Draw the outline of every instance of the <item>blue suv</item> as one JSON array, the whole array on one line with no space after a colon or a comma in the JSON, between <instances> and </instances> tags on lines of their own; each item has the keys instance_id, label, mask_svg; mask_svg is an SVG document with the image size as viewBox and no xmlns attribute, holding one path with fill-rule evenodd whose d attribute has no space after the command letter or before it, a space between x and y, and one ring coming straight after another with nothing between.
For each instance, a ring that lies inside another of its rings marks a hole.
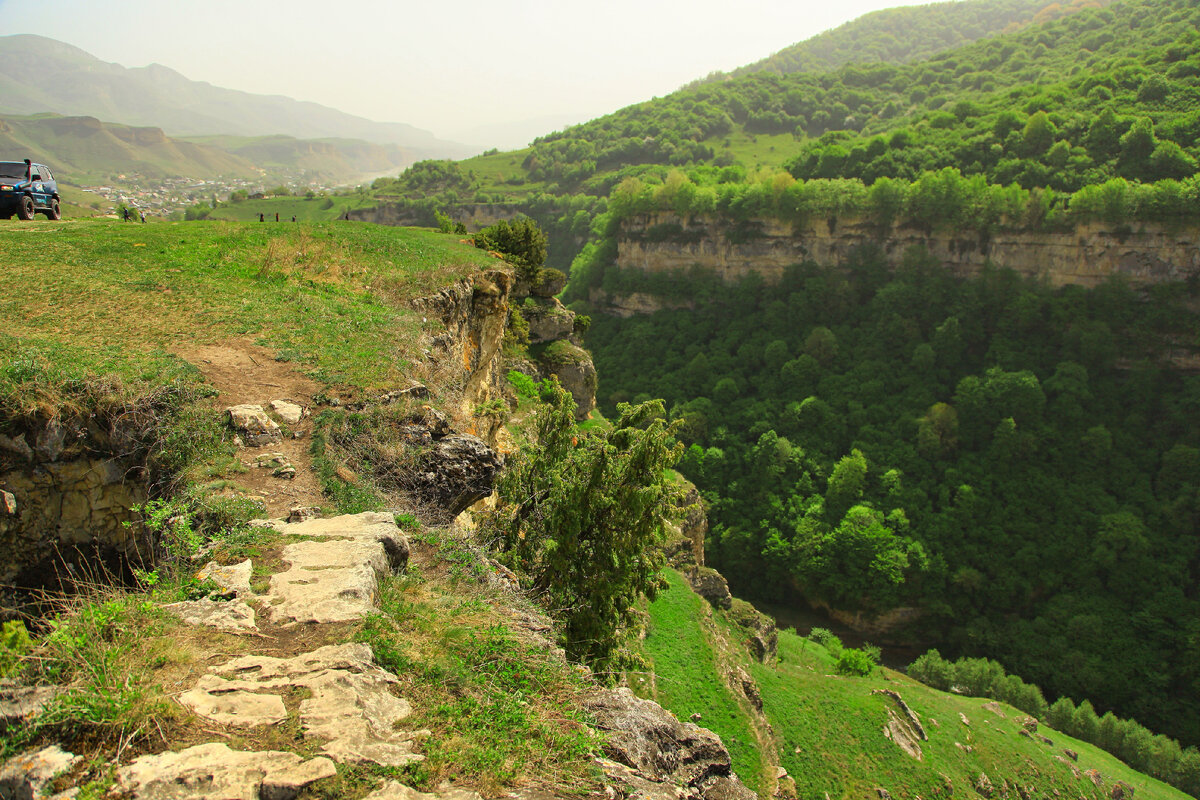
<instances>
[{"instance_id":1,"label":"blue suv","mask_svg":"<svg viewBox=\"0 0 1200 800\"><path fill-rule=\"evenodd\" d=\"M0 162L0 219L9 219L15 212L21 220L31 220L36 213L44 213L48 219L55 220L61 219L60 200L56 181L49 168L26 159L24 162Z\"/></svg>"}]
</instances>

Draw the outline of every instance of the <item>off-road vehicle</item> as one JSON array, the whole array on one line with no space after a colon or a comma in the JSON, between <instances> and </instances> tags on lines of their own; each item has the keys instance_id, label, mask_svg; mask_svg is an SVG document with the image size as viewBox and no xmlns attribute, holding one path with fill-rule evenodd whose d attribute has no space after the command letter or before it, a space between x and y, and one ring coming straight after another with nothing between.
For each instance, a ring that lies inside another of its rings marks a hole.
<instances>
[{"instance_id":1,"label":"off-road vehicle","mask_svg":"<svg viewBox=\"0 0 1200 800\"><path fill-rule=\"evenodd\" d=\"M0 219L9 219L15 213L21 220L31 220L36 213L44 213L48 219L55 220L61 219L60 200L57 184L49 167L26 160L22 162L0 161Z\"/></svg>"}]
</instances>

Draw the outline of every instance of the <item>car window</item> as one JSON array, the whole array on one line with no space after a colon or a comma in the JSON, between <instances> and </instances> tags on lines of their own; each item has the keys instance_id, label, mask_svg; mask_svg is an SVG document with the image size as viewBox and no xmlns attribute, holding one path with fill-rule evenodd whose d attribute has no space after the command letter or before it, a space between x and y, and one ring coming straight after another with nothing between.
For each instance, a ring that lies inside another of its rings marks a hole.
<instances>
[{"instance_id":1,"label":"car window","mask_svg":"<svg viewBox=\"0 0 1200 800\"><path fill-rule=\"evenodd\" d=\"M47 168L43 166L41 169L41 173L44 181L53 181L54 179L51 171Z\"/></svg>"},{"instance_id":2,"label":"car window","mask_svg":"<svg viewBox=\"0 0 1200 800\"><path fill-rule=\"evenodd\" d=\"M0 162L0 179L9 180L24 180L26 173L26 168L23 163L9 162Z\"/></svg>"}]
</instances>

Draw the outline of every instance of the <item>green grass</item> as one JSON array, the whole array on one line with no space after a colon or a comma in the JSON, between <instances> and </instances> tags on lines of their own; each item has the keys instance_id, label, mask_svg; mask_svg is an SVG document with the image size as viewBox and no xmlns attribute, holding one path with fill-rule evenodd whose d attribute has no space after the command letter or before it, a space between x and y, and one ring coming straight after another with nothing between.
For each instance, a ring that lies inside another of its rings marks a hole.
<instances>
[{"instance_id":1,"label":"green grass","mask_svg":"<svg viewBox=\"0 0 1200 800\"><path fill-rule=\"evenodd\" d=\"M290 223L292 216L296 216L298 222L330 222L338 219L346 210L375 205L374 200L367 195L349 194L345 195L331 195L332 205L322 209L326 198L316 197L309 199L302 197L276 197L222 204L211 212L209 219L239 222L258 222L260 213L264 215L266 223L275 224L275 213L279 214L280 224Z\"/></svg>"},{"instance_id":2,"label":"green grass","mask_svg":"<svg viewBox=\"0 0 1200 800\"><path fill-rule=\"evenodd\" d=\"M650 606L651 624L644 645L646 655L652 660L657 679L654 699L685 722L695 713L702 715L698 724L717 733L730 751L734 769L746 785L758 790L763 761L747 713L721 679L713 646L700 623L706 602L695 594L677 572L668 568L663 573L669 588L661 592Z\"/></svg>"},{"instance_id":3,"label":"green grass","mask_svg":"<svg viewBox=\"0 0 1200 800\"><path fill-rule=\"evenodd\" d=\"M664 571L669 587L650 606L650 632L645 641L645 652L653 661L659 702L684 719L697 710L703 715L700 724L719 733L731 752L738 775L749 784L764 757L755 750L750 725L766 728L733 699L720 676L735 663L747 670L756 681L764 704L763 712L772 729L776 753L767 753L765 761L777 761L796 782L798 797L815 800L874 796L876 787L887 789L893 797L975 797L972 781L985 772L999 793L1003 781L1034 787L1036 797L1106 798L1117 780L1133 785L1138 799L1185 800L1186 794L1133 770L1100 749L1042 726L1038 731L1054 741L1052 747L1018 734L1024 713L1003 704L1004 719L982 708L988 699L964 697L935 690L891 670L877 669L867 678L836 675L834 658L822 647L789 631L780 631L778 660L764 665L753 660L742 645L744 632L719 611L712 612L713 624L703 623L706 602L693 593L676 571ZM898 691L923 722L931 739L920 743L924 758L915 761L882 734L891 702L871 691L882 688ZM1055 759L1067 748L1078 753L1078 770L1097 769L1104 783L1098 788L1086 777L1074 778L1069 766ZM947 793L943 776L950 780L953 793ZM960 713L969 718L969 727L960 722ZM726 654L725 663L718 664L720 652ZM969 753L954 743L972 747Z\"/></svg>"},{"instance_id":4,"label":"green grass","mask_svg":"<svg viewBox=\"0 0 1200 800\"><path fill-rule=\"evenodd\" d=\"M482 252L436 232L341 222L297 225L209 222L127 225L107 220L69 220L57 223L42 220L20 224L0 224L0 251L5 252L6 274L0 289L0 319L6 320L0 338L0 394L39 366L65 379L108 373L133 383L159 385L193 372L174 355L186 348L238 338L268 346L324 383L364 388L389 386L415 357L423 317L405 307L405 302L497 262Z\"/></svg>"}]
</instances>

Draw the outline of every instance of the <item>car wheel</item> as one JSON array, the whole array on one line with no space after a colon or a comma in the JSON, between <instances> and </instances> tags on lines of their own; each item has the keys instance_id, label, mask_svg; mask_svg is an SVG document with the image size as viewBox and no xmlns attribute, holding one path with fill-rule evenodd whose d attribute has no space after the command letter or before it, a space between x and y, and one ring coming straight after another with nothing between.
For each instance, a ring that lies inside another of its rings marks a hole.
<instances>
[{"instance_id":1,"label":"car wheel","mask_svg":"<svg viewBox=\"0 0 1200 800\"><path fill-rule=\"evenodd\" d=\"M52 198L49 208L44 212L48 220L60 220L62 217L60 203L57 198Z\"/></svg>"},{"instance_id":2,"label":"car wheel","mask_svg":"<svg viewBox=\"0 0 1200 800\"><path fill-rule=\"evenodd\" d=\"M32 220L35 213L35 208L32 197L26 195L21 197L18 203L17 213L20 220Z\"/></svg>"}]
</instances>

